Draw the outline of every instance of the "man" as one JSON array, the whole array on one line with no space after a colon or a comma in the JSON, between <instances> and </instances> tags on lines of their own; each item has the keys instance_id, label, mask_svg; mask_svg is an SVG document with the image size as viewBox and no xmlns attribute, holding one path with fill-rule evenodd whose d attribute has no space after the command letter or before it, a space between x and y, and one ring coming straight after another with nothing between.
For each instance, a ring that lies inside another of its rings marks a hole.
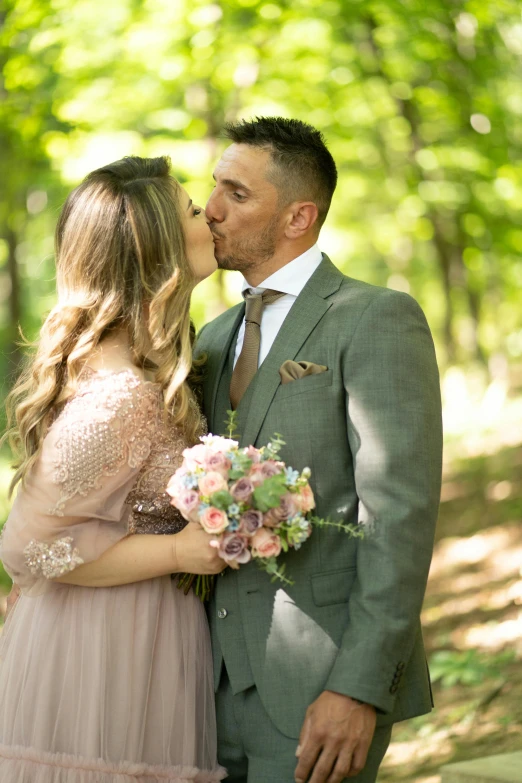
<instances>
[{"instance_id":1,"label":"man","mask_svg":"<svg viewBox=\"0 0 522 783\"><path fill-rule=\"evenodd\" d=\"M389 742L393 722L428 712L432 702L419 618L431 558L441 479L441 419L438 375L431 335L421 310L410 296L344 277L316 245L336 184L336 166L319 133L304 122L274 118L260 118L226 128L231 143L214 170L215 186L206 209L219 267L243 273L246 304L235 306L203 329L196 350L208 357L203 401L211 432L223 433L228 410L235 406L242 445L264 445L278 431L287 443L280 457L297 470L310 466L318 516L360 523L365 535L361 541L331 529L316 530L301 550L284 556L293 586L275 584L253 563L220 577L209 611L214 651L220 758L234 783L287 783L291 780L334 783L350 778L363 783L373 782Z\"/></svg>"}]
</instances>

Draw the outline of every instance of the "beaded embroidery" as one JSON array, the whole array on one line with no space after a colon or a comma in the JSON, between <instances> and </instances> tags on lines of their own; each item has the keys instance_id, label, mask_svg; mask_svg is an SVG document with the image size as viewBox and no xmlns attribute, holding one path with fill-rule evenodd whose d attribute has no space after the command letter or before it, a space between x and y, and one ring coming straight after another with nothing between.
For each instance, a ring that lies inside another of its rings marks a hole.
<instances>
[{"instance_id":1,"label":"beaded embroidery","mask_svg":"<svg viewBox=\"0 0 522 783\"><path fill-rule=\"evenodd\" d=\"M157 385L141 381L131 370L106 373L87 370L76 395L68 401L53 423L60 430L60 437L56 444L60 455L54 460L52 480L60 486L60 499L48 513L63 517L65 504L76 495L84 496L100 487L100 479L114 475L125 465L140 469L125 504L131 507L127 525L129 533L175 534L187 524L177 509L172 506L165 490L168 481L182 461L182 452L189 445L182 431L165 422L161 396ZM25 561L32 574L52 579L61 576L84 562L71 537L67 536L50 543L33 540L24 548ZM206 431L205 420L201 418L201 434Z\"/></svg>"},{"instance_id":2,"label":"beaded embroidery","mask_svg":"<svg viewBox=\"0 0 522 783\"><path fill-rule=\"evenodd\" d=\"M84 496L94 489L99 488L101 477L115 475L126 462L130 468L140 467L150 454L151 438L159 417L158 390L151 384L144 383L129 369L109 375L99 374L87 380L76 395L67 403L55 422L62 434L56 445L60 453L54 464L53 481L61 486L61 496L49 513L63 517L65 503L77 494ZM84 419L86 412L91 418Z\"/></svg>"},{"instance_id":3,"label":"beaded embroidery","mask_svg":"<svg viewBox=\"0 0 522 783\"><path fill-rule=\"evenodd\" d=\"M25 562L32 574L36 576L42 575L48 579L55 579L74 569L85 562L80 558L78 548L73 548L73 538L69 536L54 541L50 544L33 540L24 548Z\"/></svg>"}]
</instances>

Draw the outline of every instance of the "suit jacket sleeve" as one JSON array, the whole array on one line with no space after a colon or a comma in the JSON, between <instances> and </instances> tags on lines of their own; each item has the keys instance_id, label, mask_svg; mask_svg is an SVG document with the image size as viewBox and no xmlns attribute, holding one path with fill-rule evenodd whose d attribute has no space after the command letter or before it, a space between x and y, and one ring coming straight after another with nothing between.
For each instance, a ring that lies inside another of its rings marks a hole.
<instances>
[{"instance_id":1,"label":"suit jacket sleeve","mask_svg":"<svg viewBox=\"0 0 522 783\"><path fill-rule=\"evenodd\" d=\"M429 570L440 494L442 439L440 388L434 348L429 329L421 309L410 296L386 290L369 304L343 357L343 370L346 395L348 437L354 461L354 472L359 505L359 520L364 523L365 537L358 545L356 581L350 596L348 611L349 619L338 656L325 687L372 704L385 713L392 711L396 696L392 684L395 671L406 668L419 628L419 618Z\"/></svg>"}]
</instances>

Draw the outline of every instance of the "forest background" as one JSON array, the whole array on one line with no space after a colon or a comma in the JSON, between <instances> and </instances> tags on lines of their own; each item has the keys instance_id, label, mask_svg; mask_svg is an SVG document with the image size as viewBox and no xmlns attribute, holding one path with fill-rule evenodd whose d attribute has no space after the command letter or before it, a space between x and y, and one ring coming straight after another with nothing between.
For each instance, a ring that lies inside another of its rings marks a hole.
<instances>
[{"instance_id":1,"label":"forest background","mask_svg":"<svg viewBox=\"0 0 522 783\"><path fill-rule=\"evenodd\" d=\"M445 430L444 482L436 548L423 617L438 710L432 715L398 726L380 780L438 782L441 763L522 748L522 366L522 11L516 0L172 0L3 0L0 6L0 375L4 397L21 365L18 324L31 340L54 302L53 230L64 196L90 170L127 154L171 156L173 167L196 203L204 204L212 188L211 170L225 145L219 134L225 121L265 114L303 118L323 131L339 167L339 185L319 244L342 270L353 277L410 293L422 304L434 334L441 371ZM195 291L192 313L198 327L240 299L240 276L218 272ZM0 454L0 526L8 513L9 454ZM9 579L0 571L0 597L9 591Z\"/></svg>"}]
</instances>

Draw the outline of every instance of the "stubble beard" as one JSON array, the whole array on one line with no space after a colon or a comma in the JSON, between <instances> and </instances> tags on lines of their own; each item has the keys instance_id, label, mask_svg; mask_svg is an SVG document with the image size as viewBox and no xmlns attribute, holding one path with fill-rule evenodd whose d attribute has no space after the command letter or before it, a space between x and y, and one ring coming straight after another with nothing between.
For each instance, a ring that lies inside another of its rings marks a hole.
<instances>
[{"instance_id":1,"label":"stubble beard","mask_svg":"<svg viewBox=\"0 0 522 783\"><path fill-rule=\"evenodd\" d=\"M235 242L229 238L230 249L226 256L219 258L216 253L217 264L220 269L240 272L244 275L249 271L258 268L275 256L277 244L277 232L278 218L275 214L266 226L256 234Z\"/></svg>"}]
</instances>

